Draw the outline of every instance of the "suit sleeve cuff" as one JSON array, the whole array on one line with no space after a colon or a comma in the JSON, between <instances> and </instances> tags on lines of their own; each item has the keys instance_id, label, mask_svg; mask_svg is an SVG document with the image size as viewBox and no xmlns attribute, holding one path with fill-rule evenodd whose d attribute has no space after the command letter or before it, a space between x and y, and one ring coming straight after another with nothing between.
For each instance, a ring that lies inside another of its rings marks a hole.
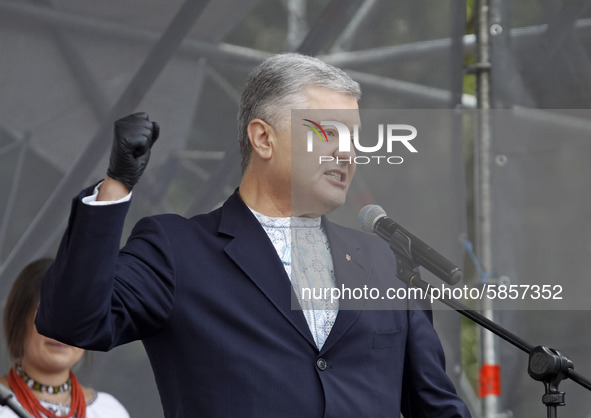
<instances>
[{"instance_id":1,"label":"suit sleeve cuff","mask_svg":"<svg viewBox=\"0 0 591 418\"><path fill-rule=\"evenodd\" d=\"M98 192L101 185L102 181L95 186L95 187L92 195L86 196L81 199L83 203L92 206L103 206L127 202L131 200L132 192L120 199L115 201L97 201Z\"/></svg>"}]
</instances>

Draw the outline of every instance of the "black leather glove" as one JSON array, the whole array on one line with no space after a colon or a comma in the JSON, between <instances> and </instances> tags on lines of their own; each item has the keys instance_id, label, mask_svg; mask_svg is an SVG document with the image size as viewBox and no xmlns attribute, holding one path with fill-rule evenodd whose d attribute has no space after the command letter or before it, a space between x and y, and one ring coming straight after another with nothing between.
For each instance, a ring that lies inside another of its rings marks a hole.
<instances>
[{"instance_id":1,"label":"black leather glove","mask_svg":"<svg viewBox=\"0 0 591 418\"><path fill-rule=\"evenodd\" d=\"M152 146L159 136L159 125L155 122L149 121L149 116L145 113L134 113L118 120L114 122L114 136L107 175L112 178L121 182L131 191L139 179L147 165L150 155L150 151Z\"/></svg>"}]
</instances>

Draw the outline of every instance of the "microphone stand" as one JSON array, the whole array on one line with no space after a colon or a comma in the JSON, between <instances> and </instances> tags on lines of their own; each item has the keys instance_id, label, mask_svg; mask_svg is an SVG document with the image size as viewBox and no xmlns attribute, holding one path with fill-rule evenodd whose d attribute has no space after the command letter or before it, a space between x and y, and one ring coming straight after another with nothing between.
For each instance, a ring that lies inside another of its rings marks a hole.
<instances>
[{"instance_id":1,"label":"microphone stand","mask_svg":"<svg viewBox=\"0 0 591 418\"><path fill-rule=\"evenodd\" d=\"M544 384L545 390L542 400L547 409L547 418L557 418L557 407L565 405L565 392L561 392L558 388L561 381L567 378L572 380L588 390L591 390L591 381L583 376L575 372L573 362L557 350L541 346L535 347L516 335L463 304L453 299L444 296L437 299L479 325L490 331L529 355L528 374L535 380L540 381ZM390 247L396 256L397 264L397 277L409 285L417 287L430 294L432 289L427 282L422 280L418 271L419 264L414 261L411 253L410 239L397 230L389 240Z\"/></svg>"},{"instance_id":2,"label":"microphone stand","mask_svg":"<svg viewBox=\"0 0 591 418\"><path fill-rule=\"evenodd\" d=\"M7 406L18 416L22 418L33 418L33 416L26 411L21 405L14 400L14 396L7 388L0 384L0 406Z\"/></svg>"}]
</instances>

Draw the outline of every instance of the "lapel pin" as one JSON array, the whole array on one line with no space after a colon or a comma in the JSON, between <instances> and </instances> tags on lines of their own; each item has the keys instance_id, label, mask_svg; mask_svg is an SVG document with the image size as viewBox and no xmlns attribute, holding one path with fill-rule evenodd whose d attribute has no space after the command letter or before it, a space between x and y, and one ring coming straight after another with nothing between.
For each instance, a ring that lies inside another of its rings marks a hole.
<instances>
[{"instance_id":1,"label":"lapel pin","mask_svg":"<svg viewBox=\"0 0 591 418\"><path fill-rule=\"evenodd\" d=\"M351 257L348 253L347 255L346 253L345 258L347 261L351 261Z\"/></svg>"}]
</instances>

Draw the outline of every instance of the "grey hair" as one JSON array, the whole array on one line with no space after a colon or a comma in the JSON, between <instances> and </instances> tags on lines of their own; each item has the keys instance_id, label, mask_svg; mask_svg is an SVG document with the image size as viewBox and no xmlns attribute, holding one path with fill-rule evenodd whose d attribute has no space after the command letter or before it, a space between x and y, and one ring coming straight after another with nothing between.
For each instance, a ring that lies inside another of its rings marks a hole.
<instances>
[{"instance_id":1,"label":"grey hair","mask_svg":"<svg viewBox=\"0 0 591 418\"><path fill-rule=\"evenodd\" d=\"M317 58L294 53L287 53L271 56L253 70L249 75L245 88L242 94L237 120L238 124L238 137L242 159L241 165L243 174L251 158L252 148L248 137L247 128L252 120L258 118L266 122L275 129L280 131L287 128L291 109L303 108L306 101L305 90L311 87L321 87L347 95L357 100L361 98L361 90L359 84L353 80L342 70L324 62Z\"/></svg>"}]
</instances>

